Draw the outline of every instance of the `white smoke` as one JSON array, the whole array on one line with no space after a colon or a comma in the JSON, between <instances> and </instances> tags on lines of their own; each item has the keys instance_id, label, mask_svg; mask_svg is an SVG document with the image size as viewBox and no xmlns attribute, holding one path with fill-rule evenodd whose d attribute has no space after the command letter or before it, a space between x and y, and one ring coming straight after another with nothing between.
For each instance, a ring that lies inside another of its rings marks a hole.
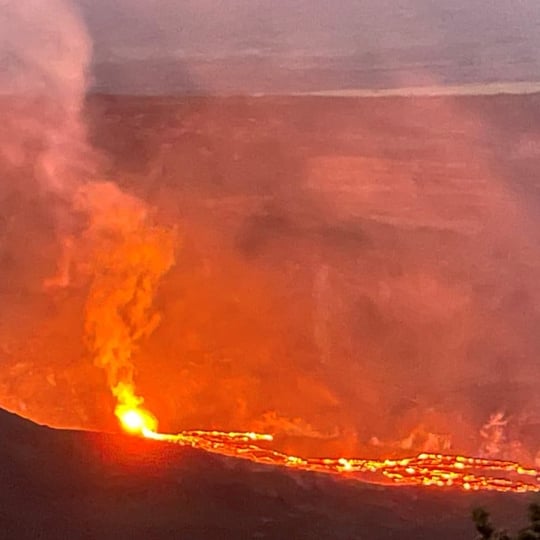
<instances>
[{"instance_id":1,"label":"white smoke","mask_svg":"<svg viewBox=\"0 0 540 540\"><path fill-rule=\"evenodd\" d=\"M151 307L160 278L174 262L174 231L156 226L144 201L122 191L116 184L98 179L93 172L95 161L87 136L82 114L86 93L91 44L85 27L71 3L63 0L0 0L0 93L6 101L6 118L0 129L0 156L7 170L16 171L14 177L23 179L22 193L26 194L28 186L39 189L43 196L42 200L53 215L61 249L57 275L45 281L46 286L65 287L71 284L75 273L85 273L90 283L85 315L88 344L96 365L105 371L112 394L121 403L141 403L142 399L135 396L132 355L138 342L152 332L160 319Z\"/></svg>"},{"instance_id":2,"label":"white smoke","mask_svg":"<svg viewBox=\"0 0 540 540\"><path fill-rule=\"evenodd\" d=\"M482 440L481 455L488 457L500 457L507 441L506 432L508 422L503 412L496 412L491 415L486 423L481 427L480 434Z\"/></svg>"},{"instance_id":3,"label":"white smoke","mask_svg":"<svg viewBox=\"0 0 540 540\"><path fill-rule=\"evenodd\" d=\"M0 0L0 66L0 94L10 99L10 110L0 132L0 156L16 167L30 167L41 182L41 187L49 191L61 192L74 187L84 168L84 157L89 151L87 146L84 126L81 120L81 109L84 101L87 82L87 71L91 56L91 43L84 26L71 4L62 0Z\"/></svg>"}]
</instances>

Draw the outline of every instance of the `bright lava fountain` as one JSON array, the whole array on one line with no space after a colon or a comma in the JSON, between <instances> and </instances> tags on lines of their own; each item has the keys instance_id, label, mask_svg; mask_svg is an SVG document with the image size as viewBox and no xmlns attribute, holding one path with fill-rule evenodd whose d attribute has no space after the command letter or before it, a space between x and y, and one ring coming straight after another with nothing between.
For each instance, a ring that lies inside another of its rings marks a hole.
<instances>
[{"instance_id":1,"label":"bright lava fountain","mask_svg":"<svg viewBox=\"0 0 540 540\"><path fill-rule=\"evenodd\" d=\"M410 458L377 460L352 458L306 458L285 454L269 447L273 440L273 435L250 432L186 431L176 434L164 434L157 432L157 421L149 412L141 408L126 409L117 410L117 415L124 429L130 433L150 439L188 446L223 455L250 460L257 463L285 467L292 469L331 474L374 482L415 486L453 487L468 491L494 491L519 493L540 492L540 470L524 467L514 462L461 456L423 453Z\"/></svg>"}]
</instances>

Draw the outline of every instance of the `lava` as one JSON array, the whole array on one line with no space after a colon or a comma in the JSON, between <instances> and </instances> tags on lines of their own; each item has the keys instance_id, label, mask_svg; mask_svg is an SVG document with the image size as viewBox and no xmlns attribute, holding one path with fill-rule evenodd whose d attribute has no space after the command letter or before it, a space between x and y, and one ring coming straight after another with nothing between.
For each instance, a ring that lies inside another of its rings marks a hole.
<instances>
[{"instance_id":1,"label":"lava","mask_svg":"<svg viewBox=\"0 0 540 540\"><path fill-rule=\"evenodd\" d=\"M121 409L116 411L123 428L128 432L135 434L141 434L144 436L150 436L157 424L154 418L150 414L145 411L137 409L129 409L122 411Z\"/></svg>"},{"instance_id":2,"label":"lava","mask_svg":"<svg viewBox=\"0 0 540 540\"><path fill-rule=\"evenodd\" d=\"M124 410L118 415L123 428L127 431L150 439L192 447L227 456L249 460L253 462L299 470L330 474L372 482L383 482L401 485L447 488L457 488L467 491L491 491L521 493L540 492L540 470L524 467L515 462L454 455L423 453L414 457L378 460L353 458L307 458L285 454L269 447L273 440L273 435L253 432L230 432L195 430L172 434L158 433L156 420L147 410L137 408Z\"/></svg>"}]
</instances>

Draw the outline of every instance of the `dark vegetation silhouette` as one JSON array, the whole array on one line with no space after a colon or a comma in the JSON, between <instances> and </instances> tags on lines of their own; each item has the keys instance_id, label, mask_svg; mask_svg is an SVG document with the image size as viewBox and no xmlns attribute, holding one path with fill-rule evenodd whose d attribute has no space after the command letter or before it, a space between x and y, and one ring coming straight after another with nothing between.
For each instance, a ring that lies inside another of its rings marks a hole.
<instances>
[{"instance_id":1,"label":"dark vegetation silhouette","mask_svg":"<svg viewBox=\"0 0 540 540\"><path fill-rule=\"evenodd\" d=\"M504 530L498 529L492 524L489 512L482 508L475 508L472 513L472 518L478 533L477 540L540 540L540 503L533 503L529 505L528 514L528 518L529 522L527 526L518 533L516 537L512 537Z\"/></svg>"}]
</instances>

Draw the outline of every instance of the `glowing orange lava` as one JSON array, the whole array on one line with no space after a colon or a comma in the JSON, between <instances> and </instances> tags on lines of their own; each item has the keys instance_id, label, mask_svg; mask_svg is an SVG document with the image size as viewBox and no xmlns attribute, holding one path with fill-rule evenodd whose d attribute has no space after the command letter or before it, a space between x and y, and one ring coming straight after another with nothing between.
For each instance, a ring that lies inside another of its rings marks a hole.
<instances>
[{"instance_id":1,"label":"glowing orange lava","mask_svg":"<svg viewBox=\"0 0 540 540\"><path fill-rule=\"evenodd\" d=\"M137 408L124 410L119 416L122 425L127 431L150 439L188 446L227 456L245 459L262 464L285 467L292 469L337 475L372 482L383 482L401 485L411 485L444 488L459 488L466 491L494 491L519 493L540 492L540 470L523 467L516 462L453 455L431 454L424 453L417 456L401 459L376 460L352 458L306 458L288 455L268 447L273 440L273 435L250 432L230 432L195 430L182 432L177 435L157 433L157 420L146 410Z\"/></svg>"},{"instance_id":2,"label":"glowing orange lava","mask_svg":"<svg viewBox=\"0 0 540 540\"><path fill-rule=\"evenodd\" d=\"M142 435L150 438L157 428L157 422L154 416L147 411L141 408L131 408L128 406L118 405L115 412L124 430L132 434Z\"/></svg>"}]
</instances>

